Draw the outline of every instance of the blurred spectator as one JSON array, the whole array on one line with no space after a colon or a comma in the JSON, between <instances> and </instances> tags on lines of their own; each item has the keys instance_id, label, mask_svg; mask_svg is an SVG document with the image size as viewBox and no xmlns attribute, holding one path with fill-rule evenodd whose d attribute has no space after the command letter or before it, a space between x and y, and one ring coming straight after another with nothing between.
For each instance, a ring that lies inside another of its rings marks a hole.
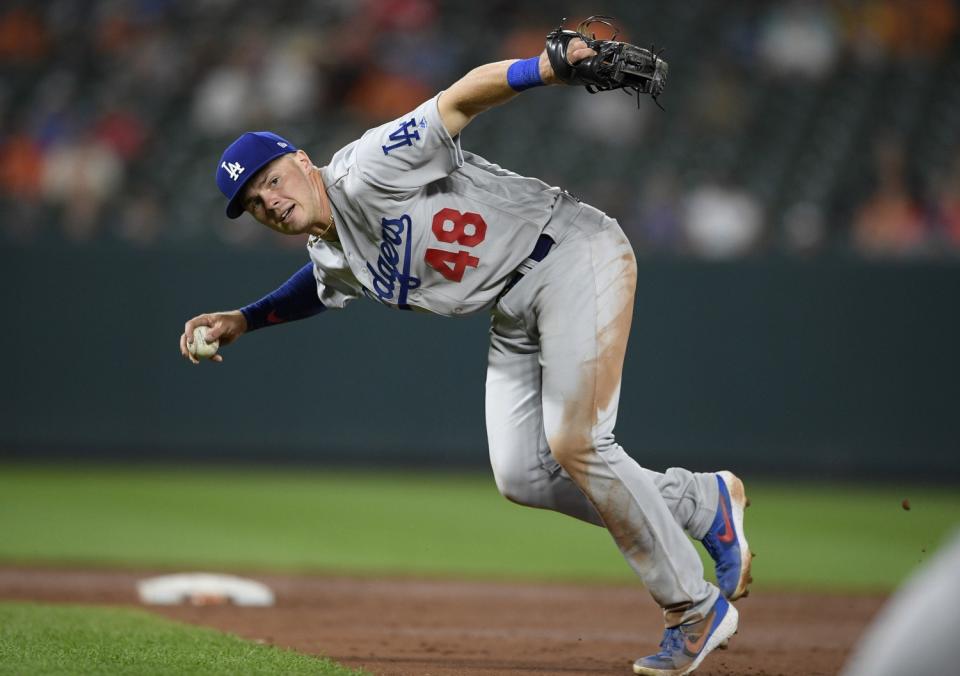
<instances>
[{"instance_id":1,"label":"blurred spectator","mask_svg":"<svg viewBox=\"0 0 960 676\"><path fill-rule=\"evenodd\" d=\"M938 225L947 244L954 252L960 252L960 157L958 157L950 173L939 185L936 196L936 216Z\"/></svg>"},{"instance_id":2,"label":"blurred spectator","mask_svg":"<svg viewBox=\"0 0 960 676\"><path fill-rule=\"evenodd\" d=\"M47 54L49 47L49 39L46 27L38 14L33 10L29 10L23 7L13 7L0 14L0 61L31 61L40 59Z\"/></svg>"},{"instance_id":3,"label":"blurred spectator","mask_svg":"<svg viewBox=\"0 0 960 676\"><path fill-rule=\"evenodd\" d=\"M132 9L129 5L113 2L99 3L96 29L94 33L94 43L97 49L106 54L121 54L126 52L139 40L138 28L127 14Z\"/></svg>"},{"instance_id":4,"label":"blurred spectator","mask_svg":"<svg viewBox=\"0 0 960 676\"><path fill-rule=\"evenodd\" d=\"M225 59L203 75L195 91L193 105L193 122L199 130L208 134L218 136L234 134L250 128L253 121L260 119L260 108L264 103L264 93L256 88L254 77L263 49L262 39L251 33L244 33L237 42L228 45Z\"/></svg>"},{"instance_id":5,"label":"blurred spectator","mask_svg":"<svg viewBox=\"0 0 960 676\"><path fill-rule=\"evenodd\" d=\"M622 148L635 145L643 136L652 113L659 112L653 105L638 106L624 95L607 95L587 97L589 96L572 97L564 113L565 121L569 128L581 138L598 142L598 144L612 148ZM603 152L601 147L597 152ZM642 103L649 104L649 100Z\"/></svg>"},{"instance_id":6,"label":"blurred spectator","mask_svg":"<svg viewBox=\"0 0 960 676\"><path fill-rule=\"evenodd\" d=\"M762 209L753 196L746 190L729 182L717 182L704 183L694 189L686 196L683 211L683 227L692 251L698 255L708 258L728 258L746 254L756 246L762 233Z\"/></svg>"},{"instance_id":7,"label":"blurred spectator","mask_svg":"<svg viewBox=\"0 0 960 676\"><path fill-rule=\"evenodd\" d=\"M317 43L304 33L295 33L290 35L283 35L267 49L262 69L258 76L257 96L262 98L266 114L271 118L281 121L287 121L315 112L318 96L317 74L314 65L314 54L318 47Z\"/></svg>"},{"instance_id":8,"label":"blurred spectator","mask_svg":"<svg viewBox=\"0 0 960 676\"><path fill-rule=\"evenodd\" d=\"M193 108L193 120L198 129L212 135L222 135L243 130L249 127L247 123L249 107L256 104L253 98L252 84L249 74L239 67L225 64L207 74L197 90Z\"/></svg>"},{"instance_id":9,"label":"blurred spectator","mask_svg":"<svg viewBox=\"0 0 960 676\"><path fill-rule=\"evenodd\" d=\"M759 54L770 71L777 75L806 77L812 79L819 79L827 75L836 61L839 49L838 32L833 15L823 3L794 0L785 4L774 4L770 6L763 22L759 47Z\"/></svg>"},{"instance_id":10,"label":"blurred spectator","mask_svg":"<svg viewBox=\"0 0 960 676\"><path fill-rule=\"evenodd\" d=\"M926 226L921 205L908 187L902 147L898 140L886 137L877 144L874 155L876 175L876 187L856 212L853 224L853 239L855 247L866 255L899 255L919 252L926 242Z\"/></svg>"},{"instance_id":11,"label":"blurred spectator","mask_svg":"<svg viewBox=\"0 0 960 676\"><path fill-rule=\"evenodd\" d=\"M545 32L542 26L536 25L519 25L511 28L504 38L498 50L500 59L508 59L525 58L539 53L544 47L544 38ZM516 55L525 55L520 58Z\"/></svg>"},{"instance_id":12,"label":"blurred spectator","mask_svg":"<svg viewBox=\"0 0 960 676\"><path fill-rule=\"evenodd\" d=\"M153 191L145 185L131 191L124 203L115 224L115 234L122 241L137 246L148 246L156 243L162 232L164 216L158 199Z\"/></svg>"},{"instance_id":13,"label":"blurred spectator","mask_svg":"<svg viewBox=\"0 0 960 676\"><path fill-rule=\"evenodd\" d=\"M121 159L128 162L137 158L145 142L146 131L140 119L129 110L124 109L106 110L93 126L93 134L96 140L108 147Z\"/></svg>"},{"instance_id":14,"label":"blurred spectator","mask_svg":"<svg viewBox=\"0 0 960 676\"><path fill-rule=\"evenodd\" d=\"M679 189L675 175L668 170L660 170L652 173L645 181L641 195L636 204L636 211L626 224L631 241L638 250L677 253L684 249L685 239L681 221Z\"/></svg>"},{"instance_id":15,"label":"blurred spectator","mask_svg":"<svg viewBox=\"0 0 960 676\"><path fill-rule=\"evenodd\" d=\"M918 2L908 2L904 0L852 0L839 5L848 41L859 58L866 62L877 62L889 53L900 58L938 58L956 37L957 25L957 8L952 0L922 0Z\"/></svg>"},{"instance_id":16,"label":"blurred spectator","mask_svg":"<svg viewBox=\"0 0 960 676\"><path fill-rule=\"evenodd\" d=\"M375 62L380 69L393 74L399 74L421 81L429 90L439 91L464 74L460 70L458 46L447 33L426 25L419 30L392 34L386 39L382 41L376 53Z\"/></svg>"},{"instance_id":17,"label":"blurred spectator","mask_svg":"<svg viewBox=\"0 0 960 676\"><path fill-rule=\"evenodd\" d=\"M416 31L433 24L438 18L438 9L435 0L366 0L362 5L362 11L357 13L381 30L392 31Z\"/></svg>"},{"instance_id":18,"label":"blurred spectator","mask_svg":"<svg viewBox=\"0 0 960 676\"><path fill-rule=\"evenodd\" d=\"M402 74L392 74L370 68L356 81L347 98L347 105L370 124L378 124L407 113L429 97L436 93L424 82Z\"/></svg>"},{"instance_id":19,"label":"blurred spectator","mask_svg":"<svg viewBox=\"0 0 960 676\"><path fill-rule=\"evenodd\" d=\"M26 201L34 201L39 197L43 170L43 156L39 144L27 134L13 134L0 145L0 190L7 196Z\"/></svg>"},{"instance_id":20,"label":"blurred spectator","mask_svg":"<svg viewBox=\"0 0 960 676\"><path fill-rule=\"evenodd\" d=\"M712 59L703 63L699 74L694 83L695 89L689 105L691 120L695 127L691 132L712 135L728 134L736 130L743 124L747 111L743 103L746 95L743 89L743 81L731 63L721 59Z\"/></svg>"},{"instance_id":21,"label":"blurred spectator","mask_svg":"<svg viewBox=\"0 0 960 676\"><path fill-rule=\"evenodd\" d=\"M448 84L448 79L462 75L451 68L454 51L450 38L435 28L438 17L436 4L431 0L371 0L366 3L367 11L362 17L365 22L373 21L384 32L372 40L369 46L369 53L360 55L366 59L361 71L350 74L345 104L369 124L378 124L404 114Z\"/></svg>"},{"instance_id":22,"label":"blurred spectator","mask_svg":"<svg viewBox=\"0 0 960 676\"><path fill-rule=\"evenodd\" d=\"M787 251L798 254L808 254L816 252L825 244L826 234L826 220L823 210L819 204L809 201L801 201L791 205L785 210L783 220L783 243Z\"/></svg>"},{"instance_id":23,"label":"blurred spectator","mask_svg":"<svg viewBox=\"0 0 960 676\"><path fill-rule=\"evenodd\" d=\"M0 197L3 201L3 228L5 235L15 241L28 242L36 238L41 225L37 205L39 204L43 169L43 157L40 145L31 136L16 132L0 144Z\"/></svg>"},{"instance_id":24,"label":"blurred spectator","mask_svg":"<svg viewBox=\"0 0 960 676\"><path fill-rule=\"evenodd\" d=\"M28 102L29 112L28 127L40 145L45 149L73 135L81 122L79 113L71 107L74 99L79 97L79 88L76 75L64 67L49 70L37 83Z\"/></svg>"},{"instance_id":25,"label":"blurred spectator","mask_svg":"<svg viewBox=\"0 0 960 676\"><path fill-rule=\"evenodd\" d=\"M121 160L110 148L90 137L75 142L59 145L50 150L46 158L43 176L43 192L49 202L62 207L64 219L63 223L64 233L70 241L86 241L97 235L101 225L100 218L103 204L113 196L121 185L123 168Z\"/></svg>"},{"instance_id":26,"label":"blurred spectator","mask_svg":"<svg viewBox=\"0 0 960 676\"><path fill-rule=\"evenodd\" d=\"M192 83L188 79L192 60L199 57L197 49L189 44L190 34L177 33L165 24L158 23L137 33L136 39L121 52L106 60L110 62L110 74L115 83L115 89L121 100L135 100L142 105L162 109L169 105L171 95L178 95L181 89Z\"/></svg>"}]
</instances>

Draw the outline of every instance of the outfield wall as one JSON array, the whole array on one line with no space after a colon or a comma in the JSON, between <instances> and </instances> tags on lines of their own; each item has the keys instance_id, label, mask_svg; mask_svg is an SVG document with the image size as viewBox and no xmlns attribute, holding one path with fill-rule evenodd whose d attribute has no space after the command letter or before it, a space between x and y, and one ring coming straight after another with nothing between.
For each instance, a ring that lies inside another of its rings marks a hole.
<instances>
[{"instance_id":1,"label":"outfield wall","mask_svg":"<svg viewBox=\"0 0 960 676\"><path fill-rule=\"evenodd\" d=\"M199 312L238 306L277 286L306 259L299 251L262 253L215 250L191 252L67 249L0 249L0 278L7 310L0 346L5 357L0 448L7 457L120 457L134 459L225 459L422 463L438 467L486 464L482 401L488 317L449 319L386 310L367 301L299 323L253 333L225 352L225 364L193 367L179 358L177 340L184 320ZM637 303L618 426L619 439L635 457L653 468L676 464L708 469L726 465L759 471L800 471L810 473L960 476L960 316L957 311L960 265L934 262L870 264L837 257L804 261L761 259L722 264L685 260L641 260Z\"/></svg>"}]
</instances>

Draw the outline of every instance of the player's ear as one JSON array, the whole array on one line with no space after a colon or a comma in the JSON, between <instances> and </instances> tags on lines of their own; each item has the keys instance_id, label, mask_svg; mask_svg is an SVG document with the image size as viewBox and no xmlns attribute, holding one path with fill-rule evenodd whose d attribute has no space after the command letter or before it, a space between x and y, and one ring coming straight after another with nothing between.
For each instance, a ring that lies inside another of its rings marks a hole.
<instances>
[{"instance_id":1,"label":"player's ear","mask_svg":"<svg viewBox=\"0 0 960 676\"><path fill-rule=\"evenodd\" d=\"M304 170L308 171L313 168L313 164L306 152L302 149L298 149L293 156L294 161Z\"/></svg>"}]
</instances>

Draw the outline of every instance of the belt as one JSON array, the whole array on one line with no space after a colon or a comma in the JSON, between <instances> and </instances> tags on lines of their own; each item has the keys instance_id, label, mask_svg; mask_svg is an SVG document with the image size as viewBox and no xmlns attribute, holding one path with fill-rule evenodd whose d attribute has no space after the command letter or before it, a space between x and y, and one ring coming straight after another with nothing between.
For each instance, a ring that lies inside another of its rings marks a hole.
<instances>
[{"instance_id":1,"label":"belt","mask_svg":"<svg viewBox=\"0 0 960 676\"><path fill-rule=\"evenodd\" d=\"M526 274L530 272L536 264L542 261L549 253L555 242L549 235L541 234L538 239L534 248L527 258L522 262L511 276L504 288L498 296L498 300L508 293L522 278Z\"/></svg>"}]
</instances>

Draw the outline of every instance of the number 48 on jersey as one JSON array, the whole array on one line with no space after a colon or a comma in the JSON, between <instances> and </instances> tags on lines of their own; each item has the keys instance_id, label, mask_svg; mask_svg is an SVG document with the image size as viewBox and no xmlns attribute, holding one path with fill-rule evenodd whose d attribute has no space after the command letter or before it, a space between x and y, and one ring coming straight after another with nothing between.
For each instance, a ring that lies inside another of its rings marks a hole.
<instances>
[{"instance_id":1,"label":"number 48 on jersey","mask_svg":"<svg viewBox=\"0 0 960 676\"><path fill-rule=\"evenodd\" d=\"M451 208L443 208L434 215L432 221L432 231L439 242L450 244L458 244L465 248L454 250L442 248L428 248L425 253L425 262L439 272L447 279L456 282L462 281L466 268L479 266L479 258L470 254L469 249L484 241L487 225L480 214L473 212L461 212Z\"/></svg>"}]
</instances>

